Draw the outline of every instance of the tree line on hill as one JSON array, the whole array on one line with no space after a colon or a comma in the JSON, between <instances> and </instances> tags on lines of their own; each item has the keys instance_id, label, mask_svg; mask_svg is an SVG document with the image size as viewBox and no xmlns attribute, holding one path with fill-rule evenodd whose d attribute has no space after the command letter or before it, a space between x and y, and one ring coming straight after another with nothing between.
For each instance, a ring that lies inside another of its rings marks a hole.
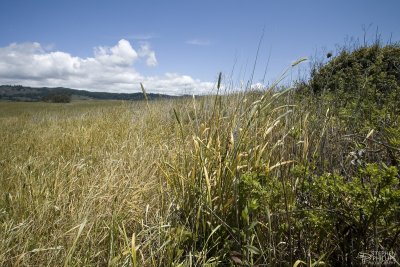
<instances>
[{"instance_id":1,"label":"tree line on hill","mask_svg":"<svg viewBox=\"0 0 400 267\"><path fill-rule=\"evenodd\" d=\"M66 103L71 102L72 99L91 100L145 100L143 93L120 93L98 92L94 92L60 87L56 88L50 88L46 87L38 88L19 85L0 85L0 100L17 101L27 101L31 102L40 101L62 103ZM175 98L178 96L174 96L163 94L148 93L147 95L150 100L154 99Z\"/></svg>"}]
</instances>

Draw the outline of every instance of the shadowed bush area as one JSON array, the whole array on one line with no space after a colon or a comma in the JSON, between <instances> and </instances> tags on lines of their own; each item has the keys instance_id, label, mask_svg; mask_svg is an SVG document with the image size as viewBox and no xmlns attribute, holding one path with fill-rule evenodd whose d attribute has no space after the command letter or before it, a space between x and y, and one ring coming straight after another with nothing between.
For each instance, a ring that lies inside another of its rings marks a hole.
<instances>
[{"instance_id":1,"label":"shadowed bush area","mask_svg":"<svg viewBox=\"0 0 400 267\"><path fill-rule=\"evenodd\" d=\"M70 103L71 101L71 95L67 94L58 93L51 93L53 94L49 94L41 99L45 102L62 103Z\"/></svg>"}]
</instances>

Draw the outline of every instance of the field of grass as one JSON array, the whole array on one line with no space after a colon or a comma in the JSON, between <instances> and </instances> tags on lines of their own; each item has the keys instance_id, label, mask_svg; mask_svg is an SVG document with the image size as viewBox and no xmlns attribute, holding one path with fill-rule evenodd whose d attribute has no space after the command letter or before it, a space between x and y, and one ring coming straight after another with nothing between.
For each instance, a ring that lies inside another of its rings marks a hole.
<instances>
[{"instance_id":1,"label":"field of grass","mask_svg":"<svg viewBox=\"0 0 400 267\"><path fill-rule=\"evenodd\" d=\"M62 105L38 103L0 103L1 146L0 153L0 191L1 196L0 207L0 265L38 265L61 266L96 264L104 265L114 260L130 249L130 240L139 222L144 218L146 207L150 207L152 216L160 207L159 187L160 175L158 169L160 158L169 155L168 146L174 147L176 133L169 117L172 103L166 102L156 102L147 108L146 103L140 102L127 103L105 102L84 102ZM157 111L157 118L153 115Z\"/></svg>"},{"instance_id":2,"label":"field of grass","mask_svg":"<svg viewBox=\"0 0 400 267\"><path fill-rule=\"evenodd\" d=\"M294 90L276 90L272 88L261 92L248 92L217 96L134 102L102 101L73 102L68 104L0 102L0 266L283 266L354 265L359 263L358 254L370 251L387 251L400 255L400 195L398 165L400 157L400 119L396 109L384 110L370 120L342 105L342 99L331 95L318 99Z\"/></svg>"}]
</instances>

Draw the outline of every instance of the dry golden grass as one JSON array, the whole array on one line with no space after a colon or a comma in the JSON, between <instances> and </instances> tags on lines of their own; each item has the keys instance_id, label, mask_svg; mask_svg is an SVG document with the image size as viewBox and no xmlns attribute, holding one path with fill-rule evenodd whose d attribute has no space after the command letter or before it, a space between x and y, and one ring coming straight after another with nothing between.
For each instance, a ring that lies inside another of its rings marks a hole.
<instances>
[{"instance_id":1,"label":"dry golden grass","mask_svg":"<svg viewBox=\"0 0 400 267\"><path fill-rule=\"evenodd\" d=\"M144 102L125 103L119 102L78 102L65 105L34 103L0 103L0 233L0 265L29 265L33 266L44 265L54 266L67 265L105 265L115 262L121 262L122 251L129 251L130 241L126 244L124 234L130 239L136 226L144 217L147 207L152 206L152 213L159 206L158 189L159 175L157 167L160 157L169 153L167 147L173 147L176 133L170 117L172 101L153 102L148 108Z\"/></svg>"}]
</instances>

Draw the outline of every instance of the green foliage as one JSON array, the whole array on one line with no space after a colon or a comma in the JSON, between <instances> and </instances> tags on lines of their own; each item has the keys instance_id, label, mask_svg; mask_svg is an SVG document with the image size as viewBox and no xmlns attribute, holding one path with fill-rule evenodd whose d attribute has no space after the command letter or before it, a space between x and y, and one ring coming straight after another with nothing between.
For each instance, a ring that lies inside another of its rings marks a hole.
<instances>
[{"instance_id":1,"label":"green foliage","mask_svg":"<svg viewBox=\"0 0 400 267\"><path fill-rule=\"evenodd\" d=\"M328 63L314 69L311 76L310 86L314 93L320 94L325 91L329 91L337 93L360 93L364 96L368 96L374 98L379 103L385 102L385 97L389 97L391 93L398 91L400 84L400 73L399 69L400 63L400 45L396 44L382 47L378 44L370 46L361 47L353 51L349 51L344 49ZM375 92L372 96L368 94ZM384 97L384 99L377 99L380 97Z\"/></svg>"},{"instance_id":2,"label":"green foliage","mask_svg":"<svg viewBox=\"0 0 400 267\"><path fill-rule=\"evenodd\" d=\"M310 242L315 250L329 251L333 259L339 262L345 262L349 264L355 264L356 255L351 252L374 250L378 244L389 251L393 250L396 239L396 233L400 231L397 219L400 215L400 187L397 167L388 167L383 164L373 163L360 168L356 175L349 180L337 174L326 174L319 176L313 176L305 180L301 188L301 193L298 206L302 213L299 219L305 233L306 238L317 242Z\"/></svg>"},{"instance_id":3,"label":"green foliage","mask_svg":"<svg viewBox=\"0 0 400 267\"><path fill-rule=\"evenodd\" d=\"M354 144L355 149L379 149L380 152L371 157L367 157L367 161L371 162L382 161L389 165L393 165L400 169L399 157L400 117L400 44L394 44L382 46L378 43L373 45L360 47L352 51L344 48L326 64L315 64L309 81L298 85L296 97L305 105L309 106L310 114L310 120L318 123L321 119L322 112L321 107L329 110L329 120L337 124L336 128L342 134L358 140ZM380 144L379 148L371 144ZM343 147L346 151L349 147Z\"/></svg>"},{"instance_id":4,"label":"green foliage","mask_svg":"<svg viewBox=\"0 0 400 267\"><path fill-rule=\"evenodd\" d=\"M335 57L326 64L316 64L311 75L310 81L305 87L321 98L322 104L331 106L334 112L347 121L362 127L366 125L373 128L383 128L398 122L398 117L400 113L400 45L398 44L383 46L377 44L370 46L364 46L352 51L344 49Z\"/></svg>"}]
</instances>

